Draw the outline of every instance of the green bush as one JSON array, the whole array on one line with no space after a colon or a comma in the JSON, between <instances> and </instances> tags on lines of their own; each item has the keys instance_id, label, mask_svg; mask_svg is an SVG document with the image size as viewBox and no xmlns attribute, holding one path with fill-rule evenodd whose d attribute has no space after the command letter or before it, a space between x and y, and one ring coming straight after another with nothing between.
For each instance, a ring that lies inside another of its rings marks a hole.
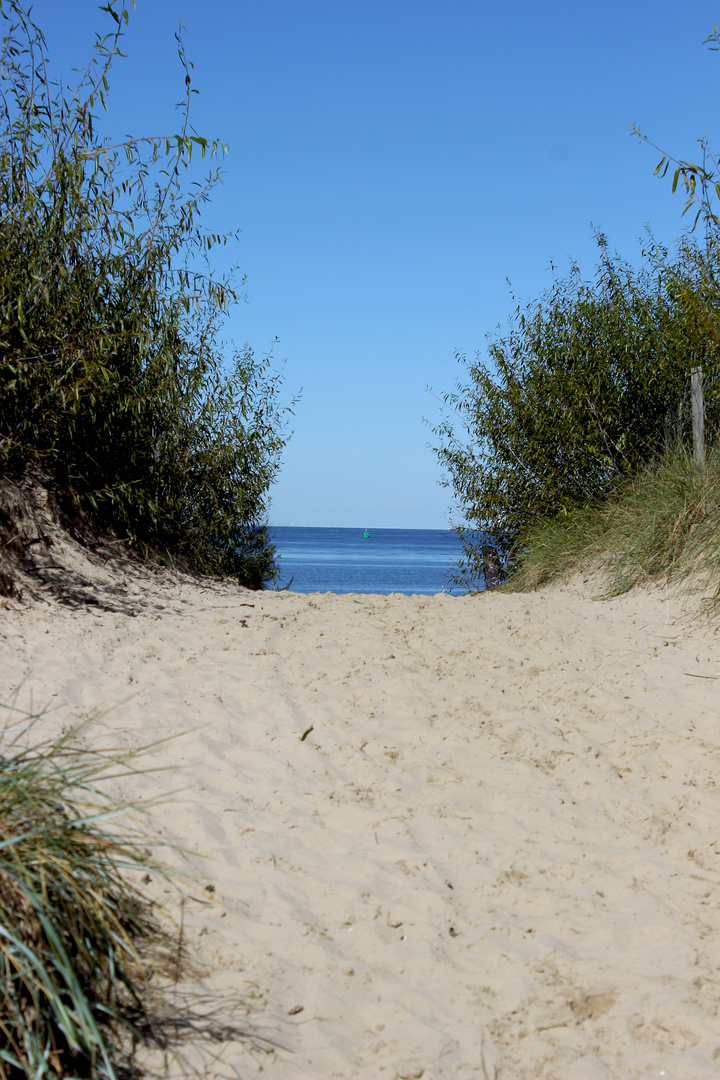
<instances>
[{"instance_id":1,"label":"green bush","mask_svg":"<svg viewBox=\"0 0 720 1080\"><path fill-rule=\"evenodd\" d=\"M268 356L259 360L248 346L227 357L220 335L223 319L238 297L233 276L217 278L208 267L209 251L231 237L206 232L199 224L200 212L218 178L218 169L184 193L182 182L195 156L217 158L224 149L195 134L189 124L190 68L177 38L185 75L185 101L180 132L167 139L133 139L114 146L98 136L98 114L105 108L109 72L128 13L122 0L112 0L104 9L114 21L112 34L98 40L90 63L73 92L49 80L45 38L20 3L0 0L4 36L0 61L0 470L15 475L33 465L59 490L67 492L97 526L131 539L139 549L172 553L203 572L236 575L242 583L258 585L274 575L273 550L263 526L286 435L281 376Z\"/></svg>"},{"instance_id":2,"label":"green bush","mask_svg":"<svg viewBox=\"0 0 720 1080\"><path fill-rule=\"evenodd\" d=\"M517 309L506 332L488 338L488 359L459 357L468 378L444 397L448 411L434 430L437 452L467 526L462 532L465 553L458 577L469 585L482 574L482 546L489 536L506 554L506 572L517 566L526 530L538 519L560 519L577 508L602 499L677 440L689 436L689 372L694 365L703 366L708 428L710 432L720 416L719 330L714 313L720 311L717 251L683 242L673 260L654 247L639 272L609 253L604 237L599 234L600 258L595 281L584 280L576 266L537 302Z\"/></svg>"}]
</instances>

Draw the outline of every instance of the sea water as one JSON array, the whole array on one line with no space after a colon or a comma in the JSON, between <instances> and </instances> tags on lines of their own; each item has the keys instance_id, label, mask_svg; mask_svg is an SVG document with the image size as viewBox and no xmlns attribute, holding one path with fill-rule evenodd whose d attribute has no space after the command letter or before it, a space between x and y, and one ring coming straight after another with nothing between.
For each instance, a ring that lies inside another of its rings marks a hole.
<instances>
[{"instance_id":1,"label":"sea water","mask_svg":"<svg viewBox=\"0 0 720 1080\"><path fill-rule=\"evenodd\" d=\"M459 539L453 530L320 528L300 527L272 527L271 532L279 557L280 577L278 584L295 592L374 593L430 594L462 591L449 585L449 577L462 554Z\"/></svg>"}]
</instances>

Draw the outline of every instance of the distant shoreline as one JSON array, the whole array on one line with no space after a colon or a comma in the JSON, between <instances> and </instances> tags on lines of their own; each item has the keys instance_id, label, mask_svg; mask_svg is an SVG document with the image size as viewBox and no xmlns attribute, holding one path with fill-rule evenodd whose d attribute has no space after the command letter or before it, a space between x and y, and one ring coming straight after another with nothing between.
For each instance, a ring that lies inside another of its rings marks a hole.
<instances>
[{"instance_id":1,"label":"distant shoreline","mask_svg":"<svg viewBox=\"0 0 720 1080\"><path fill-rule=\"evenodd\" d=\"M290 582L292 590L297 592L374 593L388 595L394 593L432 595L436 593L466 591L451 581L462 553L461 544L452 530L382 529L367 527L362 528L296 527L271 527L270 535L278 557L281 585Z\"/></svg>"}]
</instances>

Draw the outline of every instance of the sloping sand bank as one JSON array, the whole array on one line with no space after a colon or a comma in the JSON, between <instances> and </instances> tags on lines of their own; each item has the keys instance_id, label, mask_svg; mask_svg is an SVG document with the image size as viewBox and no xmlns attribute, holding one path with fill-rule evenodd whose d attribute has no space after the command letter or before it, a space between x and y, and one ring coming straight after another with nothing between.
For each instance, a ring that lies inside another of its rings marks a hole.
<instances>
[{"instance_id":1,"label":"sloping sand bank","mask_svg":"<svg viewBox=\"0 0 720 1080\"><path fill-rule=\"evenodd\" d=\"M209 1075L272 1079L493 1077L499 1080L631 1080L642 1077L703 1080L720 1073L720 644L704 625L677 622L677 606L657 591L605 602L587 600L580 586L530 595L484 595L476 598L259 594L127 571L102 580L94 607L41 599L0 610L3 700L23 681L20 703L52 706L48 727L89 711L98 714L96 745L136 746L173 736L150 760L181 769L123 782L128 800L184 788L150 813L162 835L201 853L184 918L218 1001L242 1003L250 1036L219 1045Z\"/></svg>"}]
</instances>

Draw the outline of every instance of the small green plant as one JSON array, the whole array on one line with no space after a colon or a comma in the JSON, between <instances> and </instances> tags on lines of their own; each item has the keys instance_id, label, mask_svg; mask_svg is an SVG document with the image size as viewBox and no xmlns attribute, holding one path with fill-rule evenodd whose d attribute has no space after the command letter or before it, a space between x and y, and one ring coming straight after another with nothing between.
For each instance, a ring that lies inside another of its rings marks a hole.
<instances>
[{"instance_id":1,"label":"small green plant","mask_svg":"<svg viewBox=\"0 0 720 1080\"><path fill-rule=\"evenodd\" d=\"M698 139L703 158L702 164L694 163L676 156L662 149L641 132L640 126L631 123L630 132L659 152L661 157L655 169L655 175L665 179L672 166L672 194L680 187L686 198L682 216L695 210L695 215L691 229L695 229L699 221L703 221L706 227L708 238L713 237L716 241L720 236L720 219L714 207L714 200L720 197L720 163L707 138L703 137ZM720 52L720 33L715 23L712 31L703 42L711 51Z\"/></svg>"},{"instance_id":2,"label":"small green plant","mask_svg":"<svg viewBox=\"0 0 720 1080\"><path fill-rule=\"evenodd\" d=\"M152 869L142 838L118 834L102 828L124 811L101 793L98 785L134 768L129 758L82 750L77 742L83 730L77 727L55 739L43 740L36 730L42 716L23 714L11 708L0 732L0 1079L79 1077L112 1078L131 1065L133 1043L153 1040L152 1007L160 995L150 984L167 943L150 905L127 875Z\"/></svg>"},{"instance_id":3,"label":"small green plant","mask_svg":"<svg viewBox=\"0 0 720 1080\"><path fill-rule=\"evenodd\" d=\"M263 525L286 438L286 406L281 404L282 375L269 355L260 360L248 346L228 349L220 336L224 319L239 296L234 274L217 278L208 264L212 249L233 237L203 230L199 215L219 178L218 166L184 190L197 157L219 161L225 148L195 133L190 124L191 68L178 33L178 47L185 83L179 131L167 138L136 138L113 144L99 136L110 71L129 12L125 0L110 0L102 9L112 21L112 32L98 40L90 63L72 91L51 80L45 40L27 8L15 0L0 0L3 40L0 49L0 471L15 477L31 467L99 527L131 540L140 551L166 552L203 572L235 575L243 584L258 585L275 576L274 552Z\"/></svg>"}]
</instances>

